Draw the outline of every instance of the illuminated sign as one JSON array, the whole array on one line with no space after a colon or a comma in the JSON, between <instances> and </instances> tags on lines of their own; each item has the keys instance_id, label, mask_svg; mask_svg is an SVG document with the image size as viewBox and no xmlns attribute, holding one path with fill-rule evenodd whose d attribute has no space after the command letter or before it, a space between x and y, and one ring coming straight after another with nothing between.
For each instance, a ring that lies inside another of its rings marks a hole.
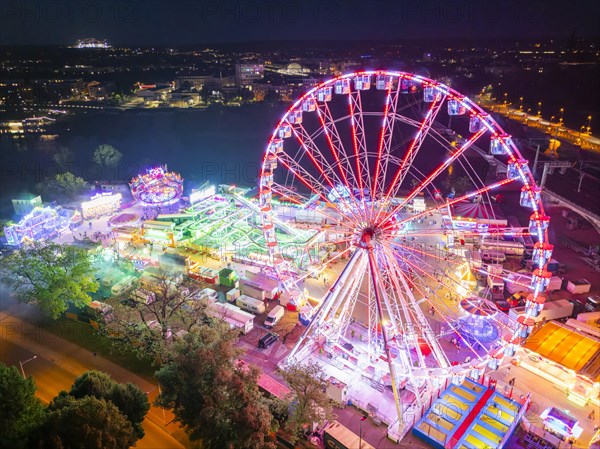
<instances>
[{"instance_id":1,"label":"illuminated sign","mask_svg":"<svg viewBox=\"0 0 600 449\"><path fill-rule=\"evenodd\" d=\"M115 211L120 207L122 196L120 193L115 194L111 192L107 192L103 193L99 193L91 197L89 201L82 202L81 207L84 218L88 218L94 215L101 215Z\"/></svg>"}]
</instances>

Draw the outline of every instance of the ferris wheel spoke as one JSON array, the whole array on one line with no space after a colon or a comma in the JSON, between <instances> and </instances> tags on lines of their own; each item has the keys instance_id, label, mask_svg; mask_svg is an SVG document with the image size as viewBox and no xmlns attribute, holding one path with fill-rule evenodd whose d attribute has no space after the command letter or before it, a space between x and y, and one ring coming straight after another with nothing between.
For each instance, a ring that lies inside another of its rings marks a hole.
<instances>
[{"instance_id":1,"label":"ferris wheel spoke","mask_svg":"<svg viewBox=\"0 0 600 449\"><path fill-rule=\"evenodd\" d=\"M383 193L385 189L385 180L392 154L392 145L394 133L394 126L398 120L396 120L397 112L399 111L398 104L401 93L401 80L399 78L398 83L392 95L390 90L386 97L386 108L390 108L384 113L384 120L382 132L382 141L381 146L384 150L380 152L378 159L378 167L381 166L380 177L376 175L375 178L377 183L376 188L378 191Z\"/></svg>"},{"instance_id":2,"label":"ferris wheel spoke","mask_svg":"<svg viewBox=\"0 0 600 449\"><path fill-rule=\"evenodd\" d=\"M273 182L270 188L271 188L272 192L278 194L282 200L286 200L294 203L301 206L305 205L305 199L290 189L280 184ZM322 216L328 220L332 223L336 223L340 220L326 213L322 210L318 210L318 214Z\"/></svg>"},{"instance_id":3,"label":"ferris wheel spoke","mask_svg":"<svg viewBox=\"0 0 600 449\"><path fill-rule=\"evenodd\" d=\"M282 155L278 155L278 160L303 184L307 187L322 200L325 204L336 212L339 216L344 218L356 225L359 224L355 221L354 216L343 213L336 203L331 202L323 192L324 188L318 189L314 186L322 186L322 184L309 173L298 163L294 159L287 157L284 152ZM336 222L340 222L339 218Z\"/></svg>"},{"instance_id":4,"label":"ferris wheel spoke","mask_svg":"<svg viewBox=\"0 0 600 449\"><path fill-rule=\"evenodd\" d=\"M444 351L442 349L435 333L429 323L410 288L408 281L403 272L398 265L392 252L391 260L393 260L392 267L394 275L394 278L399 280L403 286L406 293L406 297L411 305L415 319L414 323L418 325L421 330L420 336L425 340L432 350L432 353L438 364L442 368L450 366L449 362Z\"/></svg>"},{"instance_id":5,"label":"ferris wheel spoke","mask_svg":"<svg viewBox=\"0 0 600 449\"><path fill-rule=\"evenodd\" d=\"M404 276L398 266L393 256L387 252L383 265L390 268L387 278L388 290L393 297L393 301L388 306L396 317L396 321L394 329L401 330L404 341L404 349L408 354L411 347L415 348L421 367L426 366L426 362L418 341L418 336L424 333L414 312L408 306L407 294L403 287L398 280L400 276ZM406 367L408 372L412 369L412 365ZM385 248L382 252L386 253Z\"/></svg>"},{"instance_id":6,"label":"ferris wheel spoke","mask_svg":"<svg viewBox=\"0 0 600 449\"><path fill-rule=\"evenodd\" d=\"M322 107L318 106L323 116L323 123L326 128L329 135L329 139L332 150L337 152L340 161L339 166L340 171L344 170L344 175L348 181L348 185L358 188L362 185L362 180L360 177L360 166L357 166L357 172L352 163L352 153L347 152L337 126L337 120L334 120L333 115L329 107L327 102L324 102ZM364 198L361 195L361 200Z\"/></svg>"},{"instance_id":7,"label":"ferris wheel spoke","mask_svg":"<svg viewBox=\"0 0 600 449\"><path fill-rule=\"evenodd\" d=\"M359 219L365 219L363 209L354 195L353 186L349 181L345 169L342 165L339 155L339 151L333 142L330 133L329 128L326 123L316 98L313 96L316 106L317 115L330 150L335 162L333 165L329 164L325 155L321 152L311 136L302 125L298 125L298 133L296 136L306 150L311 152L318 161L324 173L330 173L335 178L334 182L327 176L327 181L331 188L335 189L339 186L345 187L351 192L347 198L340 194L341 200L345 203L349 210L353 210ZM352 206L347 202L352 201ZM337 176L339 171L341 178ZM338 169L336 173L336 166Z\"/></svg>"},{"instance_id":8,"label":"ferris wheel spoke","mask_svg":"<svg viewBox=\"0 0 600 449\"><path fill-rule=\"evenodd\" d=\"M320 103L316 101L316 112L331 153L333 157L340 176L344 185L355 185L355 183L350 183L348 177L353 175L352 169L351 165L344 164L340 155L345 156L346 154L341 139L330 110L326 102Z\"/></svg>"},{"instance_id":9,"label":"ferris wheel spoke","mask_svg":"<svg viewBox=\"0 0 600 449\"><path fill-rule=\"evenodd\" d=\"M500 187L509 183L515 181L515 179L510 179L506 179L498 182L481 188L473 192L464 195L460 197L444 203L435 207L428 209L422 212L401 220L394 224L389 224L381 229L387 230L394 226L400 226L405 223L412 221L432 213L448 207L453 205L459 202L469 199L493 189Z\"/></svg>"},{"instance_id":10,"label":"ferris wheel spoke","mask_svg":"<svg viewBox=\"0 0 600 449\"><path fill-rule=\"evenodd\" d=\"M343 182L336 176L335 168L330 166L326 158L321 152L311 137L306 131L302 124L297 124L292 127L292 131L306 154L329 186L330 190L337 190L339 185L347 186L347 179ZM359 207L353 195L346 197L340 193L340 200L345 203L345 209L349 214L358 215L357 219L360 219L360 215ZM349 204L348 199L350 198L353 204ZM336 178L331 180L330 175Z\"/></svg>"},{"instance_id":11,"label":"ferris wheel spoke","mask_svg":"<svg viewBox=\"0 0 600 449\"><path fill-rule=\"evenodd\" d=\"M361 97L360 90L349 90L348 96L350 119L352 137L355 160L359 183L361 197L364 201L364 189L370 185L370 170L369 166L368 155L362 110Z\"/></svg>"},{"instance_id":12,"label":"ferris wheel spoke","mask_svg":"<svg viewBox=\"0 0 600 449\"><path fill-rule=\"evenodd\" d=\"M272 191L280 196L281 200L288 201L295 204L300 206L306 204L306 198L296 192L285 186L274 182L272 188L271 186Z\"/></svg>"},{"instance_id":13,"label":"ferris wheel spoke","mask_svg":"<svg viewBox=\"0 0 600 449\"><path fill-rule=\"evenodd\" d=\"M396 195L402 184L409 169L412 165L433 123L445 100L445 94L440 92L432 102L421 123L402 161L402 164L398 168L384 196L386 202L391 197Z\"/></svg>"},{"instance_id":14,"label":"ferris wheel spoke","mask_svg":"<svg viewBox=\"0 0 600 449\"><path fill-rule=\"evenodd\" d=\"M391 87L386 91L386 96L383 113L382 122L379 138L377 152L377 156L375 162L375 170L373 180L370 187L372 201L371 202L371 218L373 218L373 214L375 199L377 198L376 194L378 189L382 155L384 148L384 140L386 136L386 131L388 128L388 113L390 105L391 93Z\"/></svg>"},{"instance_id":15,"label":"ferris wheel spoke","mask_svg":"<svg viewBox=\"0 0 600 449\"><path fill-rule=\"evenodd\" d=\"M436 169L432 172L417 186L413 190L407 197L388 214L388 217L393 216L404 207L418 195L438 176L447 168L460 156L476 142L488 129L483 128L471 136L467 141Z\"/></svg>"},{"instance_id":16,"label":"ferris wheel spoke","mask_svg":"<svg viewBox=\"0 0 600 449\"><path fill-rule=\"evenodd\" d=\"M444 311L429 301L428 302L438 315L443 317L454 316L456 321L458 320L459 316L452 311L442 300L436 292L432 292L439 300L440 304L444 306ZM421 279L421 285L427 284L422 277L427 277L431 280L435 281L431 275L431 265L429 268L409 263L414 270L415 275ZM459 289L463 288L458 281L451 276L445 276L445 279L452 282L442 284L447 290L451 290L458 297L465 296ZM489 318L496 323L500 329L504 329L507 326L494 317L493 316ZM415 286L415 287L423 297L427 297L429 294ZM479 357L477 351L467 342L465 342L470 350ZM444 318L445 323L451 328L456 329L452 322ZM476 309L486 312L478 307L477 307ZM477 339L478 344L484 343L478 340ZM423 263L424 266L429 264Z\"/></svg>"}]
</instances>

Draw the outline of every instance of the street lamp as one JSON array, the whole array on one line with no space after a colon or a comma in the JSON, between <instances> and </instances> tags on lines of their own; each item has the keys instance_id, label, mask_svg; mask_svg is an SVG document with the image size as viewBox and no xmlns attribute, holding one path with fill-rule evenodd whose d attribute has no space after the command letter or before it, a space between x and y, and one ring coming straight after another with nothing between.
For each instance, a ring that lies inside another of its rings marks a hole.
<instances>
[{"instance_id":1,"label":"street lamp","mask_svg":"<svg viewBox=\"0 0 600 449\"><path fill-rule=\"evenodd\" d=\"M34 355L34 356L24 361L19 361L20 368L24 379L26 379L26 377L23 366L24 365L29 362L37 358L37 355Z\"/></svg>"},{"instance_id":2,"label":"street lamp","mask_svg":"<svg viewBox=\"0 0 600 449\"><path fill-rule=\"evenodd\" d=\"M538 107L537 116L540 117L541 117L541 110L542 102L538 102Z\"/></svg>"},{"instance_id":3,"label":"street lamp","mask_svg":"<svg viewBox=\"0 0 600 449\"><path fill-rule=\"evenodd\" d=\"M362 422L366 420L368 416L362 415L359 422L359 449L362 449Z\"/></svg>"},{"instance_id":4,"label":"street lamp","mask_svg":"<svg viewBox=\"0 0 600 449\"><path fill-rule=\"evenodd\" d=\"M559 125L562 125L563 121L564 108L560 108L560 112Z\"/></svg>"},{"instance_id":5,"label":"street lamp","mask_svg":"<svg viewBox=\"0 0 600 449\"><path fill-rule=\"evenodd\" d=\"M519 100L520 101L519 110L522 111L523 109L523 97L520 97Z\"/></svg>"}]
</instances>

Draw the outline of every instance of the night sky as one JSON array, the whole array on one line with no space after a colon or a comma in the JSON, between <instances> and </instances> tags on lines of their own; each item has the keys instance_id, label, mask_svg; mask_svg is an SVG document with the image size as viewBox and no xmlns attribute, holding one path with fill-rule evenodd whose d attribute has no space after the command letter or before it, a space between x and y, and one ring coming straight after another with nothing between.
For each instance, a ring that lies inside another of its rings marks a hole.
<instances>
[{"instance_id":1,"label":"night sky","mask_svg":"<svg viewBox=\"0 0 600 449\"><path fill-rule=\"evenodd\" d=\"M535 0L464 0L389 0L377 1L335 0L311 1L289 0L210 0L205 1L177 0L172 1L140 0L105 1L101 0L41 1L1 0L0 5L0 45L66 45L84 37L108 38L113 45L171 45L254 41L358 39L362 40L466 38L568 38L575 31L577 36L596 37L600 34L600 2L593 0L563 1Z\"/></svg>"}]
</instances>

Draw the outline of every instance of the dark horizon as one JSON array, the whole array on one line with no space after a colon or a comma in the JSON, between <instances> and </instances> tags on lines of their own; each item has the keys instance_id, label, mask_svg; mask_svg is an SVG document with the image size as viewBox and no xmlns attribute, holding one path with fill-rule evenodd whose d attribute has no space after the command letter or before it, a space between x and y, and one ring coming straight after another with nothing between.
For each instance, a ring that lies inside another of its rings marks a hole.
<instances>
[{"instance_id":1,"label":"dark horizon","mask_svg":"<svg viewBox=\"0 0 600 449\"><path fill-rule=\"evenodd\" d=\"M478 48L483 44L526 44L534 42L547 43L566 43L574 39L572 35L562 35L514 38L515 37L506 37L480 38L474 44L471 38L410 38L388 39L290 39L264 40L252 40L231 42L219 41L210 41L190 43L159 44L114 42L103 36L85 36L79 37L73 41L60 44L0 44L0 48L70 48L78 39L93 38L102 40L106 39L112 48L164 48L193 49L201 47L227 47L274 46L283 46L312 44L320 46L339 46L355 44L391 45L420 43L425 44L438 44L444 41L450 44L463 44ZM600 45L600 34L596 36L586 36L574 35L577 40Z\"/></svg>"},{"instance_id":2,"label":"dark horizon","mask_svg":"<svg viewBox=\"0 0 600 449\"><path fill-rule=\"evenodd\" d=\"M365 2L357 1L300 1L262 2L257 0L193 1L127 0L115 2L105 0L76 2L27 0L0 3L0 46L23 45L70 45L78 39L93 37L108 40L113 46L141 46L231 45L252 42L312 41L362 41L469 40L569 39L573 36L592 40L600 38L600 3L584 0L567 2L538 0L523 2L516 0L479 1L425 0Z\"/></svg>"}]
</instances>

